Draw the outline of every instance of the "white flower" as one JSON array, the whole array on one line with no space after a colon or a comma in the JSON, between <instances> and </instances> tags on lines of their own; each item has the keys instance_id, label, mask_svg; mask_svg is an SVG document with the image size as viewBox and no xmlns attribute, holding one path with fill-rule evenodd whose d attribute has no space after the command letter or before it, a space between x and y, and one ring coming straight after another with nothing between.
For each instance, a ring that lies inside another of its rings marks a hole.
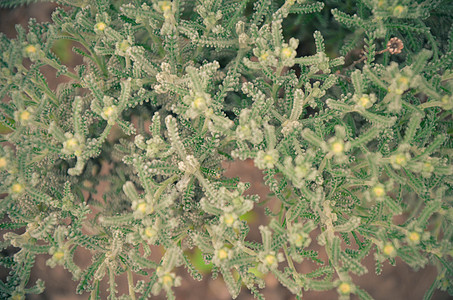
<instances>
[{"instance_id":1,"label":"white flower","mask_svg":"<svg viewBox=\"0 0 453 300\"><path fill-rule=\"evenodd\" d=\"M284 261L284 258L282 253L280 253L276 254L275 251L271 251L267 252L262 252L259 254L259 258L261 262L261 263L258 267L258 269L262 272L266 272L269 270L275 269L278 267L278 263Z\"/></svg>"},{"instance_id":2,"label":"white flower","mask_svg":"<svg viewBox=\"0 0 453 300\"><path fill-rule=\"evenodd\" d=\"M401 167L403 167L407 165L407 163L410 159L411 158L409 153L405 152L401 152L395 154L390 157L390 162L393 168L396 169L401 169Z\"/></svg>"},{"instance_id":3,"label":"white flower","mask_svg":"<svg viewBox=\"0 0 453 300\"><path fill-rule=\"evenodd\" d=\"M154 212L154 208L153 205L144 199L141 199L137 201L133 201L132 206L133 214L136 219L141 218Z\"/></svg>"},{"instance_id":4,"label":"white flower","mask_svg":"<svg viewBox=\"0 0 453 300\"><path fill-rule=\"evenodd\" d=\"M27 109L14 112L14 117L16 121L25 126L26 125L30 124L30 123L33 119L34 118L33 113L34 112L32 108L30 107L27 108Z\"/></svg>"},{"instance_id":5,"label":"white flower","mask_svg":"<svg viewBox=\"0 0 453 300\"><path fill-rule=\"evenodd\" d=\"M367 109L371 107L376 101L376 96L373 94L363 94L360 96L356 94L354 94L353 99L356 104L356 108L361 109Z\"/></svg>"},{"instance_id":6,"label":"white flower","mask_svg":"<svg viewBox=\"0 0 453 300\"><path fill-rule=\"evenodd\" d=\"M278 161L279 157L278 151L276 149L272 149L265 152L261 150L257 152L257 156L255 159L255 165L260 169L264 169L268 168L269 169L273 168Z\"/></svg>"},{"instance_id":7,"label":"white flower","mask_svg":"<svg viewBox=\"0 0 453 300\"><path fill-rule=\"evenodd\" d=\"M106 23L102 22L99 22L95 24L94 29L95 31L99 32L103 32L106 28L107 27Z\"/></svg>"},{"instance_id":8,"label":"white flower","mask_svg":"<svg viewBox=\"0 0 453 300\"><path fill-rule=\"evenodd\" d=\"M85 147L83 138L79 135L78 134L74 135L71 133L65 133L66 140L63 143L63 148L61 152L64 154L69 155L73 155L79 156L81 155L84 148Z\"/></svg>"},{"instance_id":9,"label":"white flower","mask_svg":"<svg viewBox=\"0 0 453 300\"><path fill-rule=\"evenodd\" d=\"M218 248L214 251L214 255L212 260L215 265L220 265L233 257L233 250L229 248L224 246L225 247Z\"/></svg>"},{"instance_id":10,"label":"white flower","mask_svg":"<svg viewBox=\"0 0 453 300\"><path fill-rule=\"evenodd\" d=\"M117 118L118 116L118 110L116 106L115 105L111 105L111 106L105 106L101 114L101 117L108 121L109 124L113 124Z\"/></svg>"}]
</instances>

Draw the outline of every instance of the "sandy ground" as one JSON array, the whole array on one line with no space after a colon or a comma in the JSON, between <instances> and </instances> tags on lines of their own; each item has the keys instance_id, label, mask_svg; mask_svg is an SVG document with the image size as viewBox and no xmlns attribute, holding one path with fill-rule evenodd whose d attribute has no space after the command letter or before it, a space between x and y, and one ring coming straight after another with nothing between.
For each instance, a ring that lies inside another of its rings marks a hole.
<instances>
[{"instance_id":1,"label":"sandy ground","mask_svg":"<svg viewBox=\"0 0 453 300\"><path fill-rule=\"evenodd\" d=\"M413 300L422 299L423 295L435 277L435 269L431 267L415 272L399 260L396 267L385 264L382 275L378 276L374 274L374 261L371 253L366 259L366 263L369 273L359 278L354 278L354 282L366 290L377 300ZM50 256L38 256L31 277L31 283L41 277L46 283L46 290L42 295L30 296L26 299L41 300L66 300L87 299L89 295L75 295L77 283L71 280L70 274L61 267L51 268L45 265L45 262ZM175 290L177 300L227 300L231 298L224 284L221 279L212 280L208 274L202 281L195 281L181 268L177 273L183 277L182 285ZM26 26L28 18L33 17L40 21L49 21L49 16L55 5L46 3L41 3L19 8L12 10L0 10L0 31L12 38L15 34L14 23ZM239 176L242 181L251 182L250 194L258 194L263 199L267 198L268 190L263 183L261 172L253 166L251 161L244 162L229 162L224 164L226 171L225 175L231 177ZM291 300L296 299L271 276L265 278L267 285L263 292L267 300ZM249 238L259 240L258 226L266 222L261 208L259 208L255 222L250 222L251 230ZM309 300L324 299L337 299L336 291L328 292L306 292L303 298ZM76 263L81 266L88 266L90 259L90 252L78 250L76 254ZM127 279L123 276L117 279L118 288L120 292L127 293ZM308 273L313 268L313 264L305 262L298 266L299 272ZM45 74L49 79L51 86L55 87L58 82L50 70L46 70ZM244 300L254 299L244 288L237 299ZM433 299L439 300L450 299L448 295L437 291ZM72 67L80 63L81 59L75 55L73 60L68 65ZM4 280L7 271L1 270L0 274ZM166 299L162 294L152 299ZM106 300L106 294L101 297ZM102 286L107 287L105 281Z\"/></svg>"}]
</instances>

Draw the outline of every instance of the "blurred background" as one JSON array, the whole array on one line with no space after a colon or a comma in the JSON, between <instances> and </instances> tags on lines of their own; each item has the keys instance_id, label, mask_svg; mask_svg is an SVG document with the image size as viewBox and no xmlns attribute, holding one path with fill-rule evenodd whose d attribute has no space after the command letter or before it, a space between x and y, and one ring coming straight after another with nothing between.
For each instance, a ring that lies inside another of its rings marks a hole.
<instances>
[{"instance_id":1,"label":"blurred background","mask_svg":"<svg viewBox=\"0 0 453 300\"><path fill-rule=\"evenodd\" d=\"M413 271L398 258L395 268L386 263L380 276L375 275L373 254L369 254L365 261L369 273L359 278L353 277L355 283L366 290L377 300L413 300L422 299L425 292L434 280L436 275L435 267L427 267L417 272ZM231 298L220 276L214 280L209 277L209 266L205 266L200 253L195 251L190 254L196 267L205 274L203 281L194 281L182 267L176 272L183 278L181 286L175 289L176 300L227 300ZM46 289L43 294L30 296L26 299L41 300L88 299L89 294L75 295L77 283L72 280L70 274L60 266L53 268L48 267L45 262L50 256L43 255L38 257L31 275L31 283L40 278L45 281ZM40 22L49 22L51 13L56 5L48 3L37 3L13 9L0 9L0 31L11 39L16 35L15 23L27 28L29 18L35 18ZM229 177L239 177L241 181L251 183L251 187L247 192L251 194L258 194L263 200L268 198L269 191L263 182L261 171L255 168L252 161L224 162L225 175ZM298 50L299 55L313 54L314 48L312 34L316 27L324 34L322 29L326 24L321 13L314 16L309 15L297 24L292 24L290 31L299 26L304 26L304 30L295 37L301 39L301 45ZM272 275L265 278L267 285L263 292L267 300L291 300L295 299ZM72 45L70 41L63 40L56 43L54 51L70 69L82 63L82 58L71 51ZM258 229L259 224L267 224L263 206L257 206L256 210L246 217L251 229L248 239L260 241L260 236ZM303 295L305 300L326 299L337 299L337 294L334 290L329 292L307 292ZM91 253L80 249L75 252L76 264L82 267L90 265ZM43 73L49 81L49 85L54 89L65 77L56 78L53 69L42 68ZM308 273L315 266L313 262L306 261L296 267L302 273ZM117 279L119 294L127 293L127 280L125 276ZM441 300L452 299L445 293L436 291L432 299ZM237 299L244 300L254 299L244 287L241 293ZM108 184L104 182L99 188L98 193L94 198L101 199L103 191L108 188ZM336 39L343 37L347 32L338 25ZM1 280L5 280L9 270L0 269ZM156 262L161 256L160 249L156 248L154 253ZM15 249L8 249L4 251L0 255L12 255ZM266 205L272 210L275 202L270 198ZM313 235L311 249L319 250ZM159 295L152 299L165 299L165 295ZM327 48L335 56L337 49L329 49L329 44ZM321 250L320 259L326 261ZM104 287L107 288L107 282L103 282ZM101 298L106 299L106 293ZM135 275L134 280L140 279Z\"/></svg>"}]
</instances>

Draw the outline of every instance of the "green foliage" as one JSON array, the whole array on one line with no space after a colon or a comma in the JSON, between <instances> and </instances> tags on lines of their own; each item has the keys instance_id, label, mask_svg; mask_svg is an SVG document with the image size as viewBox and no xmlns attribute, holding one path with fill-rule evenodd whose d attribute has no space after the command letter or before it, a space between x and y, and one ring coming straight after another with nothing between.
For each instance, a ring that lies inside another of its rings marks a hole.
<instances>
[{"instance_id":1,"label":"green foliage","mask_svg":"<svg viewBox=\"0 0 453 300\"><path fill-rule=\"evenodd\" d=\"M200 280L205 273L221 274L233 299L246 287L258 300L265 285L261 277L269 273L300 299L305 290L337 290L340 299L349 299L352 293L364 300L373 298L350 279L371 272L361 263L369 253L375 257L377 274L387 261L393 265L397 256L415 270L431 265L436 266L438 275L423 299L430 299L436 288L453 294L452 120L453 102L453 7L450 0L350 1L259 0L192 0L156 1L82 0L78 1L55 1L69 9L56 8L51 23L40 24L31 19L28 31L18 26L15 40L0 34L0 142L0 212L6 217L0 228L5 231L1 248L17 247L14 256L1 258L0 263L11 270L6 282L0 283L0 299L24 299L26 294L43 292L44 282L29 283L30 272L38 255L49 255L48 266L62 265L79 282L76 293L90 293L90 299L101 299L100 282L106 278L109 299L119 298L115 278L126 273L130 292L121 299L147 299L162 292L174 300L174 288L182 283L174 270L183 266L194 279ZM265 183L281 206L268 208L266 199L243 194L251 185L223 176L222 160L251 160L263 171ZM71 70L61 62L61 41L75 41L74 54L83 56L83 64ZM267 220L259 226L261 243L247 240L255 205L265 205ZM46 65L66 80L53 91L40 70ZM82 269L74 263L74 252L80 247L92 252L92 262ZM101 202L91 197L102 179L111 183ZM308 259L319 265L305 275L296 266ZM150 260L151 245L159 246L163 253L161 261ZM315 242L324 248L328 260L323 261L312 247ZM0 1L1 7L11 7L33 1ZM134 282L134 275L147 275L147 281ZM99 172L108 163L112 169L107 176ZM395 215L404 220L395 224Z\"/></svg>"}]
</instances>

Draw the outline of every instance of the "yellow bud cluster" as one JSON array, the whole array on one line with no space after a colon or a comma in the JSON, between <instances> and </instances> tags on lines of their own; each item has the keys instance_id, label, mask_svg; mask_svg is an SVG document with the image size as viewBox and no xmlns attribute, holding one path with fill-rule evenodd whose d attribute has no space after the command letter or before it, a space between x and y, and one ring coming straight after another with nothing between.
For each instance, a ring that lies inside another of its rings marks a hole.
<instances>
[{"instance_id":1,"label":"yellow bud cluster","mask_svg":"<svg viewBox=\"0 0 453 300\"><path fill-rule=\"evenodd\" d=\"M339 293L340 292L342 294L350 294L351 292L351 285L348 283L344 282L342 283L338 286Z\"/></svg>"},{"instance_id":2,"label":"yellow bud cluster","mask_svg":"<svg viewBox=\"0 0 453 300\"><path fill-rule=\"evenodd\" d=\"M103 31L105 30L107 26L106 23L102 22L97 22L99 23L96 23L94 27L95 29L95 30L99 31Z\"/></svg>"},{"instance_id":3,"label":"yellow bud cluster","mask_svg":"<svg viewBox=\"0 0 453 300\"><path fill-rule=\"evenodd\" d=\"M37 52L37 48L33 45L29 45L25 47L25 52L28 54L33 54Z\"/></svg>"}]
</instances>

